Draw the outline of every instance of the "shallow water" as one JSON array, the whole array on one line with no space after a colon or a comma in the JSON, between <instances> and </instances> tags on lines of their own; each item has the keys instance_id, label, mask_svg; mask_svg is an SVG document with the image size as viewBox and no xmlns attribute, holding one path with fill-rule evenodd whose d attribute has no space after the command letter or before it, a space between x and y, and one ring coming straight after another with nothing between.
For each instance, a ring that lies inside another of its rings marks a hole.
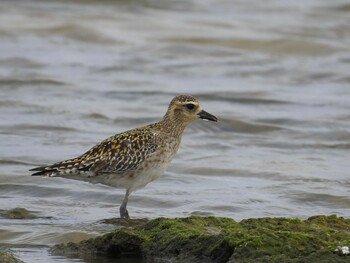
<instances>
[{"instance_id":1,"label":"shallow water","mask_svg":"<svg viewBox=\"0 0 350 263\"><path fill-rule=\"evenodd\" d=\"M36 254L50 262L80 262L51 256L45 248L35 246L80 240L110 230L111 226L100 224L98 220L117 216L124 190L63 179L30 177L27 169L76 156L110 135L158 120L164 113L171 98L178 93L189 93L198 97L205 109L219 118L219 123L197 122L190 125L184 135L182 145L173 163L164 176L131 196L128 210L135 218L174 217L196 215L228 216L238 220L250 217L281 216L305 218L315 214L335 214L350 217L350 182L349 161L350 139L350 5L345 0L333 1L242 1L206 0L156 1L150 0L128 1L13 1L0 1L0 209L20 207L37 212L39 219L29 220L0 219L0 243L10 247L26 262L37 262Z\"/></svg>"}]
</instances>

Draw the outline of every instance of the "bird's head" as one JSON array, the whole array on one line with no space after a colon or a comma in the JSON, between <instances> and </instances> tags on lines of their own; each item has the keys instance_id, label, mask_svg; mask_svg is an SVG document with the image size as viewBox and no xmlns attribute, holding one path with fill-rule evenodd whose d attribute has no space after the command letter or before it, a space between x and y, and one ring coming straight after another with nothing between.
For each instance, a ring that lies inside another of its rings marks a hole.
<instances>
[{"instance_id":1,"label":"bird's head","mask_svg":"<svg viewBox=\"0 0 350 263\"><path fill-rule=\"evenodd\" d=\"M216 117L203 110L200 104L197 99L192 96L188 95L180 95L173 98L169 105L167 112L165 116L171 120L175 120L178 122L183 122L185 125L195 120L200 118L206 120L217 122L218 120Z\"/></svg>"}]
</instances>

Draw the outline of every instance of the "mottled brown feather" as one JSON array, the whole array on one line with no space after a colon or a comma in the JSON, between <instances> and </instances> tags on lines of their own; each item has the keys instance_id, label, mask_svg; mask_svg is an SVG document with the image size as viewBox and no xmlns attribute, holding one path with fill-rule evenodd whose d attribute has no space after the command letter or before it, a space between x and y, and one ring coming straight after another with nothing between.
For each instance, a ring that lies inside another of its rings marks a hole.
<instances>
[{"instance_id":1,"label":"mottled brown feather","mask_svg":"<svg viewBox=\"0 0 350 263\"><path fill-rule=\"evenodd\" d=\"M134 170L149 156L157 150L162 144L159 138L161 137L151 130L151 126L147 129L146 127L132 130L121 133L108 138L95 146L79 157L66 160L49 166L35 168L31 171L39 171L32 175L43 175L52 176L75 173L73 174L88 173L92 175L96 175L100 173L121 173Z\"/></svg>"}]
</instances>

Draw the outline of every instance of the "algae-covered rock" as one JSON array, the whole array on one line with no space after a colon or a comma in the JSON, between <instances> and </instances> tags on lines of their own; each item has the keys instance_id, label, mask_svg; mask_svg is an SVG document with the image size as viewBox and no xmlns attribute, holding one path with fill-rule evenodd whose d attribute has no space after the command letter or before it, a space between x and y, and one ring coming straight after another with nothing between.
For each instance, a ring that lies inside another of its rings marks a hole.
<instances>
[{"instance_id":1,"label":"algae-covered rock","mask_svg":"<svg viewBox=\"0 0 350 263\"><path fill-rule=\"evenodd\" d=\"M190 217L188 218L183 218L171 219L161 218L153 220L148 223L141 228L141 232L145 237L146 241L142 245L142 251L144 251L147 257L162 258L170 258L175 259L180 262L225 262L229 259L233 252L234 247L230 243L226 236L225 230L230 228L234 229L237 227L237 223L231 219L210 217L203 218L201 217Z\"/></svg>"},{"instance_id":2,"label":"algae-covered rock","mask_svg":"<svg viewBox=\"0 0 350 263\"><path fill-rule=\"evenodd\" d=\"M116 218L110 218L108 219L104 219L100 221L101 223L115 225L119 227L135 227L140 226L145 224L150 220L145 218L135 219Z\"/></svg>"},{"instance_id":3,"label":"algae-covered rock","mask_svg":"<svg viewBox=\"0 0 350 263\"><path fill-rule=\"evenodd\" d=\"M332 215L333 216L315 216L303 221L298 219L278 218L269 218L249 219L241 221L240 224L244 229L248 230L248 235L245 244L236 247L232 262L289 262L346 262L350 261L350 257L341 257L333 253L335 248L339 245L344 244L350 244L350 234L349 230L350 224L350 219L346 219Z\"/></svg>"},{"instance_id":4,"label":"algae-covered rock","mask_svg":"<svg viewBox=\"0 0 350 263\"><path fill-rule=\"evenodd\" d=\"M10 251L6 250L0 250L0 262L3 263L23 263L23 262L15 257Z\"/></svg>"},{"instance_id":5,"label":"algae-covered rock","mask_svg":"<svg viewBox=\"0 0 350 263\"><path fill-rule=\"evenodd\" d=\"M238 223L229 218L207 217L193 217L184 218L159 218L143 223L139 222L134 226L128 228L124 227L117 229L110 233L75 244L59 245L54 247L54 252L62 254L73 254L82 257L89 255L104 255L111 257L136 257L152 259L161 259L184 263L207 262L219 263L230 262L333 262L350 262L350 256L333 253L334 249L340 246L350 246L350 219L333 216L316 216L303 221L298 219L278 218L265 218L247 219Z\"/></svg>"},{"instance_id":6,"label":"algae-covered rock","mask_svg":"<svg viewBox=\"0 0 350 263\"><path fill-rule=\"evenodd\" d=\"M24 208L16 207L18 208L16 208L9 210L0 210L0 216L1 216L8 219L32 219L37 217L30 211Z\"/></svg>"}]
</instances>

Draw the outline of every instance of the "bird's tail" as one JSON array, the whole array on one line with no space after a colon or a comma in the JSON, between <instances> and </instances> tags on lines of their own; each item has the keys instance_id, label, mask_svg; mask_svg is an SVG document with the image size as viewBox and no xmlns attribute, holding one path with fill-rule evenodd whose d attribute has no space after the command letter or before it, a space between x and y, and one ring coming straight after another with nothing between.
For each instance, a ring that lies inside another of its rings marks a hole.
<instances>
[{"instance_id":1,"label":"bird's tail","mask_svg":"<svg viewBox=\"0 0 350 263\"><path fill-rule=\"evenodd\" d=\"M42 167L38 167L28 170L31 171L37 171L31 175L33 176L55 176L60 174L61 172L56 168L52 166L40 166Z\"/></svg>"},{"instance_id":2,"label":"bird's tail","mask_svg":"<svg viewBox=\"0 0 350 263\"><path fill-rule=\"evenodd\" d=\"M96 163L92 162L86 162L79 157L74 159L70 159L50 165L38 167L28 170L36 172L31 175L33 176L46 176L50 177L66 175L71 174L76 174L89 173L91 169L91 167Z\"/></svg>"}]
</instances>

